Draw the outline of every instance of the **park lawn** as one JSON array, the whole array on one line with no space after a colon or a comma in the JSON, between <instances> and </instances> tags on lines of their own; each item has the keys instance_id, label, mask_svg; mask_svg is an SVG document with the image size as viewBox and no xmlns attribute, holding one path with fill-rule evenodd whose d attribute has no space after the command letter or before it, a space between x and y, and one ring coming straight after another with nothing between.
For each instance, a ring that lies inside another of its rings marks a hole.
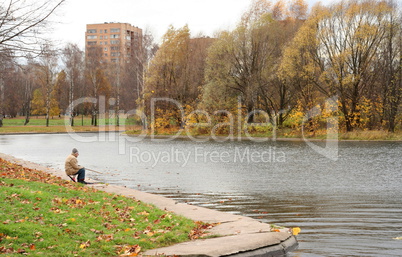
<instances>
[{"instance_id":1,"label":"park lawn","mask_svg":"<svg viewBox=\"0 0 402 257\"><path fill-rule=\"evenodd\" d=\"M3 119L3 124L5 127L10 126L24 126L25 118L23 117L18 117L16 118L7 118ZM46 126L46 121L45 117L41 116L32 116L27 126ZM74 118L75 127L76 126L91 126L91 117L87 116L81 117L83 116L78 116ZM65 120L64 116L60 117L56 116L49 119L49 126L64 126L65 124ZM98 120L98 124L107 125L114 125L116 121L116 119L112 118L99 118ZM68 124L68 120L67 118L67 122Z\"/></svg>"},{"instance_id":2,"label":"park lawn","mask_svg":"<svg viewBox=\"0 0 402 257\"><path fill-rule=\"evenodd\" d=\"M48 126L50 127L42 126L4 126L0 128L0 134L19 134L42 133L68 133L66 126ZM119 127L112 125L108 126L75 126L70 128L75 132L91 132L112 131L122 131L124 127Z\"/></svg>"},{"instance_id":3,"label":"park lawn","mask_svg":"<svg viewBox=\"0 0 402 257\"><path fill-rule=\"evenodd\" d=\"M33 256L135 256L149 249L161 247L185 241L202 236L206 224L196 222L160 209L132 198L107 193L76 183L70 182L43 172L22 167L0 159L0 200L1 204L0 215L0 253L9 256L20 256L26 254Z\"/></svg>"},{"instance_id":4,"label":"park lawn","mask_svg":"<svg viewBox=\"0 0 402 257\"><path fill-rule=\"evenodd\" d=\"M54 119L50 119L50 127L45 127L46 121L44 117L31 117L29 125L23 126L25 120L22 116L17 118L7 119L3 119L3 127L0 127L0 134L33 133L68 133L65 123L64 118L54 117ZM76 126L70 127L74 132L92 132L115 131L124 131L130 135L138 135L144 132L141 126L137 124L135 120L129 119L124 121L125 125L115 126L115 118L107 119L99 119L99 126L92 126L90 116L78 116L74 118ZM339 131L339 134L334 135L330 135L330 139L349 140L370 140L375 141L379 140L398 141L402 141L402 131L399 130L394 133L380 130L358 130L351 132ZM299 129L286 127L275 130L275 138L291 138L300 139L302 138L323 140L327 138L325 129L318 130L313 133L306 133L304 136ZM182 136L187 136L185 129L180 132L180 127L170 127L169 129L155 130L155 135L164 136L176 135L178 133ZM272 130L265 131L258 128L250 132L249 136L257 138L263 137L274 138ZM211 136L210 133L199 133L196 131L191 131L191 136ZM246 135L242 133L241 137L246 139ZM217 136L225 137L225 134L218 134ZM149 136L151 131L146 131ZM123 121L123 117L119 120Z\"/></svg>"}]
</instances>

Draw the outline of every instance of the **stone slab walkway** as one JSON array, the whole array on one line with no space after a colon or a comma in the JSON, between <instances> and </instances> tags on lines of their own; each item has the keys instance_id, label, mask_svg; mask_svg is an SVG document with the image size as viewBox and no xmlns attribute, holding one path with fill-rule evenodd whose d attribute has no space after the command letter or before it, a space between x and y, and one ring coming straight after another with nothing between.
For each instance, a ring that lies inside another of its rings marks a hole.
<instances>
[{"instance_id":1,"label":"stone slab walkway","mask_svg":"<svg viewBox=\"0 0 402 257\"><path fill-rule=\"evenodd\" d=\"M200 221L208 223L219 223L208 232L219 237L195 240L163 248L149 250L142 255L145 256L154 256L158 255L177 256L209 256L213 257L218 256L282 256L298 247L298 243L295 237L285 229L280 232L271 232L271 227L267 224L248 217L221 212L205 208L178 202L174 200L158 195L143 192L122 186L101 184L87 185L92 186L100 190L112 193L133 197L144 202L152 204L161 209L167 210L191 219L195 221ZM0 153L0 158L16 163L25 167L44 171L67 180L70 180L63 171L43 166Z\"/></svg>"}]
</instances>

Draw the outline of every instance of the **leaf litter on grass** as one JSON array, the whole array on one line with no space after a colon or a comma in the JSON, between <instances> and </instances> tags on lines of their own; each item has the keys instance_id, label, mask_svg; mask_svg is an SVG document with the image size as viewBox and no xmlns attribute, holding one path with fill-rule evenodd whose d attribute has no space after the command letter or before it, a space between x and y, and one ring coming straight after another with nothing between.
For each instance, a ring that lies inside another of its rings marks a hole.
<instances>
[{"instance_id":1,"label":"leaf litter on grass","mask_svg":"<svg viewBox=\"0 0 402 257\"><path fill-rule=\"evenodd\" d=\"M71 182L38 170L31 169L0 159L0 189L3 193L1 198L3 207L0 212L2 219L0 223L0 253L24 255L37 254L52 256L64 254L68 255L91 256L95 255L114 256L135 256L148 249L160 247L208 236L205 231L209 229L214 225L200 222L195 222L159 209L135 199L103 192L90 187Z\"/></svg>"}]
</instances>

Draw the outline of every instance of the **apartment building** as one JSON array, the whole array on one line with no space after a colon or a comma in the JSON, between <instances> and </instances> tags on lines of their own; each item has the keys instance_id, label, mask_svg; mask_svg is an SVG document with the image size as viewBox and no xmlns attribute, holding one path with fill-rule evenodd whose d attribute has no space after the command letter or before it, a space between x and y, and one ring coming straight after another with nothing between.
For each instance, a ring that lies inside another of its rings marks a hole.
<instances>
[{"instance_id":1,"label":"apartment building","mask_svg":"<svg viewBox=\"0 0 402 257\"><path fill-rule=\"evenodd\" d=\"M86 47L86 53L89 47L97 47L101 48L102 56L103 60L107 62L118 62L122 60L129 62L131 58L135 57L141 49L142 45L142 29L139 28L127 23L111 23L106 22L99 24L87 24L86 27L85 39Z\"/></svg>"}]
</instances>

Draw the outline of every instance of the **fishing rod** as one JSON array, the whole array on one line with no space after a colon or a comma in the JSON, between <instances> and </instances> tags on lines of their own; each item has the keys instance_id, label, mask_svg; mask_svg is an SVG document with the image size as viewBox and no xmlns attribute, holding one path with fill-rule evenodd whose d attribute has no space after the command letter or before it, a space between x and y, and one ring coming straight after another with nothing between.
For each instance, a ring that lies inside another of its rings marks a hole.
<instances>
[{"instance_id":1,"label":"fishing rod","mask_svg":"<svg viewBox=\"0 0 402 257\"><path fill-rule=\"evenodd\" d=\"M103 174L103 173L92 169L86 168L85 169L96 173Z\"/></svg>"}]
</instances>

